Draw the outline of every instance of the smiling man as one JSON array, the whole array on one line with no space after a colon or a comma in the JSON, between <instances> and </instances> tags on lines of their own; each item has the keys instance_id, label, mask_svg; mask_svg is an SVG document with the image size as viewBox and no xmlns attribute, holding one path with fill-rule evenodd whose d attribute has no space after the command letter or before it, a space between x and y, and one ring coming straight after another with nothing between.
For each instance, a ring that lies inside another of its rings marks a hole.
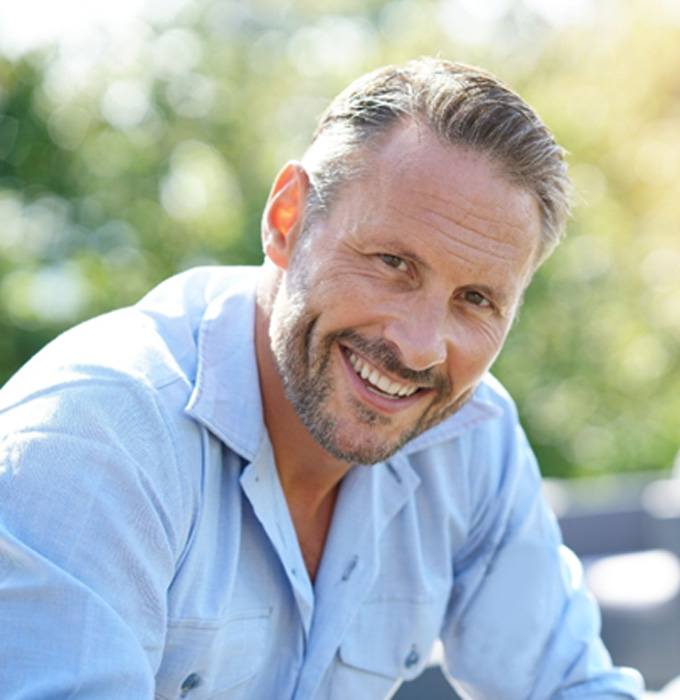
<instances>
[{"instance_id":1,"label":"smiling man","mask_svg":"<svg viewBox=\"0 0 680 700\"><path fill-rule=\"evenodd\" d=\"M528 105L491 76L477 69L437 60L426 59L373 72L353 84L330 105L303 160L286 164L276 179L263 214L262 237L266 260L261 268L199 268L167 281L136 305L89 322L61 336L18 372L0 394L0 683L5 698L169 698L330 699L384 698L423 670L435 639L443 641L447 676L463 697L502 700L641 697L641 682L634 671L613 668L599 637L599 614L540 494L540 476L509 397L488 372L508 333L532 274L558 242L566 219L568 182L561 150Z\"/></svg>"}]
</instances>

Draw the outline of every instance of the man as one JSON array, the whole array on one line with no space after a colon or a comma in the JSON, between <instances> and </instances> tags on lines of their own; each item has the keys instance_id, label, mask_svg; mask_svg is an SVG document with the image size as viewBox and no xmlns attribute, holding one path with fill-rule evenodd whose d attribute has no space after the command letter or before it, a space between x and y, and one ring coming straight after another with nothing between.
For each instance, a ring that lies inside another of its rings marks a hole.
<instances>
[{"instance_id":1,"label":"man","mask_svg":"<svg viewBox=\"0 0 680 700\"><path fill-rule=\"evenodd\" d=\"M598 610L582 585L579 563L561 546L556 526L540 495L540 477L510 399L487 372L501 348L531 276L559 240L567 212L567 178L561 150L530 108L486 72L438 60L425 59L376 71L353 84L332 103L302 161L288 163L276 178L264 212L261 235L267 260L260 269L198 269L168 280L134 307L93 320L61 336L17 374L1 393L0 561L1 683L4 698L174 698L331 699L382 698L423 670L434 640L443 640L448 676L465 698L635 698L642 692L637 674L613 668L598 637Z\"/></svg>"}]
</instances>

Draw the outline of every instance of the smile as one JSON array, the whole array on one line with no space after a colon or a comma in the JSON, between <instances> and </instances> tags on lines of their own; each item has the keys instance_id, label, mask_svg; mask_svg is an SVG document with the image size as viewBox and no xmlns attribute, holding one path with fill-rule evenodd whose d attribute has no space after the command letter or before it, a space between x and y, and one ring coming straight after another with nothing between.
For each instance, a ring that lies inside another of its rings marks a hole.
<instances>
[{"instance_id":1,"label":"smile","mask_svg":"<svg viewBox=\"0 0 680 700\"><path fill-rule=\"evenodd\" d=\"M406 398L413 395L419 388L418 386L408 383L394 381L380 372L377 368L350 350L346 348L346 355L352 367L357 375L367 384L368 388L384 396L395 399Z\"/></svg>"}]
</instances>

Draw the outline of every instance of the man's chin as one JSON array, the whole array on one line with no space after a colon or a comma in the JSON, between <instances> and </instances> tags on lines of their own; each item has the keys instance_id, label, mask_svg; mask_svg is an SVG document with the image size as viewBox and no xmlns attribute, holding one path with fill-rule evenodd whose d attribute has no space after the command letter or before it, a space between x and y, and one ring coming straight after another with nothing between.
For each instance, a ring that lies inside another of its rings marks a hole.
<instances>
[{"instance_id":1,"label":"man's chin","mask_svg":"<svg viewBox=\"0 0 680 700\"><path fill-rule=\"evenodd\" d=\"M345 449L342 445L336 444L327 444L321 446L330 454L337 459L353 465L359 464L368 466L386 461L398 451L398 447L391 449L386 449L382 446L378 448L365 447L354 444Z\"/></svg>"},{"instance_id":2,"label":"man's chin","mask_svg":"<svg viewBox=\"0 0 680 700\"><path fill-rule=\"evenodd\" d=\"M328 440L325 449L338 458L351 463L369 465L386 461L411 441L423 433L445 421L465 405L475 390L471 388L455 401L433 413L423 415L418 423L398 434L387 435L388 429L388 420L381 426L381 420L370 426L364 420L359 426L355 425L341 427L337 426L332 440Z\"/></svg>"},{"instance_id":3,"label":"man's chin","mask_svg":"<svg viewBox=\"0 0 680 700\"><path fill-rule=\"evenodd\" d=\"M321 435L311 431L314 438L327 452L337 459L352 464L370 465L386 461L398 451L407 441L406 436L391 436L381 435L382 431L378 428L365 426L336 426L334 431Z\"/></svg>"}]
</instances>

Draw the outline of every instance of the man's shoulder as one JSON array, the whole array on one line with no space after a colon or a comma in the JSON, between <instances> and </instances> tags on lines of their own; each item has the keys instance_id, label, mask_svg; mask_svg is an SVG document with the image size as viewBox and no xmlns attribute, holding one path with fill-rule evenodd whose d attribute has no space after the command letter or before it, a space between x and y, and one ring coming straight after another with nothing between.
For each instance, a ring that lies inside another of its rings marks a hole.
<instances>
[{"instance_id":1,"label":"man's shoulder","mask_svg":"<svg viewBox=\"0 0 680 700\"><path fill-rule=\"evenodd\" d=\"M153 289L135 305L115 310L79 324L60 335L46 346L14 375L0 393L0 406L36 391L43 391L51 385L66 385L76 380L109 381L117 378L119 382L140 383L153 390L175 383L182 384L189 391L195 378L200 327L206 312L212 302L229 291L230 287L243 284L254 277L254 268L205 267L192 269L167 279Z\"/></svg>"},{"instance_id":2,"label":"man's shoulder","mask_svg":"<svg viewBox=\"0 0 680 700\"><path fill-rule=\"evenodd\" d=\"M8 450L18 458L26 445L48 444L53 457L58 454L60 467L74 477L89 459L111 458L112 464L130 464L148 474L170 494L172 503L186 502L187 498L179 495L183 488L187 493L195 491L198 460L193 459L201 450L201 436L195 422L186 415L185 408L193 390L199 329L214 300L219 305L229 294L230 285L243 283L242 271L218 268L190 271L165 281L134 306L120 309L82 323L59 336L20 369L0 391L0 461L9 459ZM89 455L76 464L78 450Z\"/></svg>"}]
</instances>

